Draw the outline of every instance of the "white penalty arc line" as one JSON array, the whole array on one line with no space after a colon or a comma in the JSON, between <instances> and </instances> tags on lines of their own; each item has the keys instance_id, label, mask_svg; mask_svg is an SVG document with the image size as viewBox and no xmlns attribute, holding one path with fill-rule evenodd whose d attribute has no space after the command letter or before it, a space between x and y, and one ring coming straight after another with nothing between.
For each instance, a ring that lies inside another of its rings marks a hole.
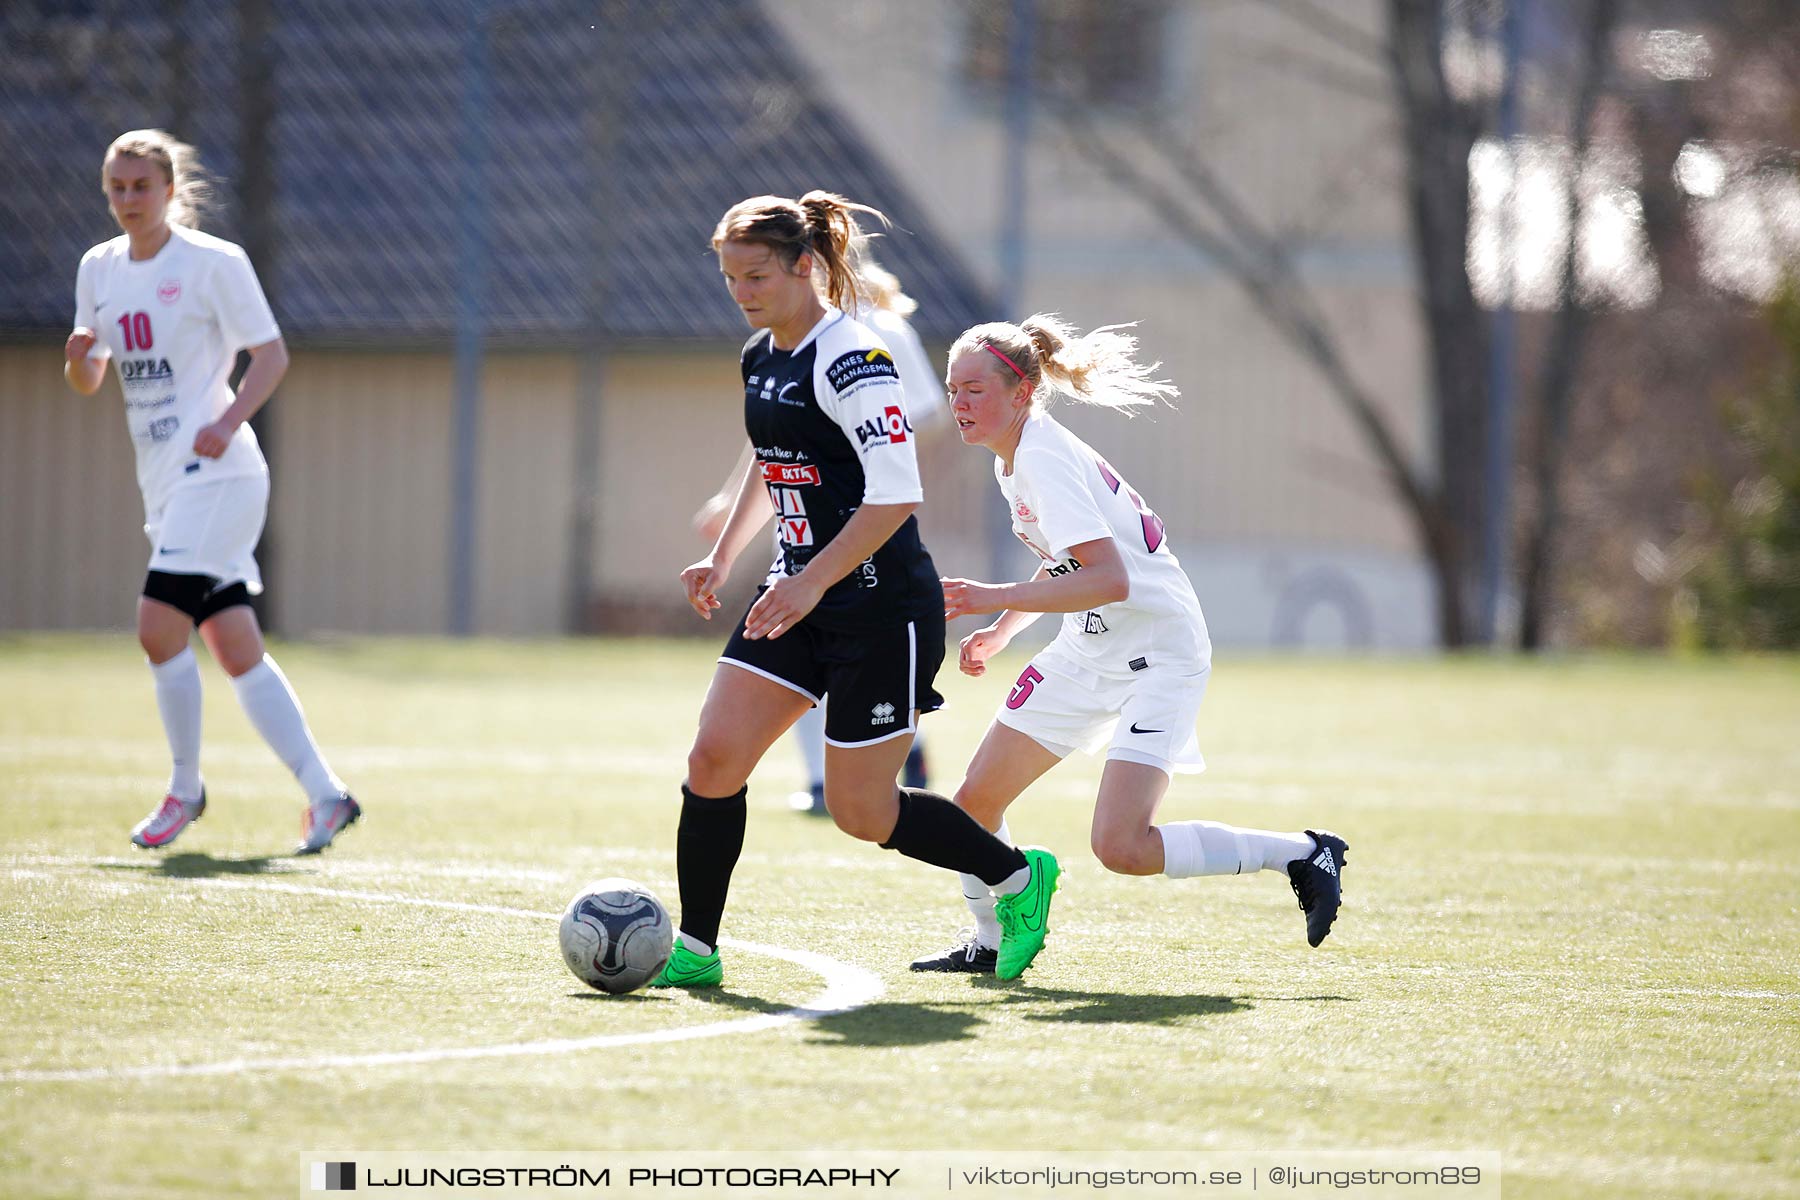
<instances>
[{"instance_id":1,"label":"white penalty arc line","mask_svg":"<svg viewBox=\"0 0 1800 1200\"><path fill-rule=\"evenodd\" d=\"M806 951L721 937L722 946L790 962L822 976L828 986L801 1006L751 1017L664 1030L481 1046L440 1048L377 1053L232 1060L202 1063L0 1072L0 1083L55 1082L230 1075L249 1072L274 1072L386 1066L555 1054L623 1046L670 1043L763 1031L791 1023L842 1014L866 1005L883 994L886 985L871 971ZM561 914L499 906L401 896L396 894L232 880L192 880L199 886L279 892L543 920L560 920Z\"/></svg>"}]
</instances>

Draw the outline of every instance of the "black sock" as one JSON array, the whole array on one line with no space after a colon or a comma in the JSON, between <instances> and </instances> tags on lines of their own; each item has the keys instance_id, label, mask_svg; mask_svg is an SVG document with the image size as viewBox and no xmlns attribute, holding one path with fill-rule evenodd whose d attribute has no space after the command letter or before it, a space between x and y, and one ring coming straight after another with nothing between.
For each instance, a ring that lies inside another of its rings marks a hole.
<instances>
[{"instance_id":1,"label":"black sock","mask_svg":"<svg viewBox=\"0 0 1800 1200\"><path fill-rule=\"evenodd\" d=\"M992 887L1029 864L1020 851L1007 845L949 799L924 789L901 788L899 816L890 838L880 845L912 858L953 871L975 875Z\"/></svg>"},{"instance_id":2,"label":"black sock","mask_svg":"<svg viewBox=\"0 0 1800 1200\"><path fill-rule=\"evenodd\" d=\"M741 852L747 821L747 788L724 798L710 798L697 795L684 784L682 788L683 800L677 835L677 866L682 912L679 928L683 933L716 949L720 925L733 869Z\"/></svg>"}]
</instances>

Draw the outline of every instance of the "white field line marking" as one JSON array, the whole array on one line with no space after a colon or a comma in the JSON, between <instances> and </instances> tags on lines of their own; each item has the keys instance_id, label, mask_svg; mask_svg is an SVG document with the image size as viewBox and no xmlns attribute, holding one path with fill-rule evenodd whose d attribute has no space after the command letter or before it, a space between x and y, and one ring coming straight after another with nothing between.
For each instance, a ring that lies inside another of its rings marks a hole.
<instances>
[{"instance_id":1,"label":"white field line marking","mask_svg":"<svg viewBox=\"0 0 1800 1200\"><path fill-rule=\"evenodd\" d=\"M0 1072L0 1083L51 1082L228 1075L246 1072L304 1071L556 1054L630 1045L660 1044L763 1031L789 1023L840 1014L865 1005L882 995L886 986L875 973L810 952L721 937L721 944L744 952L778 958L817 973L826 980L826 988L799 1007L746 1018L664 1030L482 1046L441 1048L379 1053L233 1060L205 1063ZM231 880L191 880L199 886L261 890L544 920L560 920L560 913L402 896L395 894Z\"/></svg>"}]
</instances>

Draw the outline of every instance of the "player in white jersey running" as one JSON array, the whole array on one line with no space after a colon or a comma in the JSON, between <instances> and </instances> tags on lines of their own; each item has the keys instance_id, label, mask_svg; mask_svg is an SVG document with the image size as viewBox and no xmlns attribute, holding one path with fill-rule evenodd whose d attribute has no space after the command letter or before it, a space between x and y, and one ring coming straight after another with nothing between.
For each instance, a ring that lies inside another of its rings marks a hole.
<instances>
[{"instance_id":1,"label":"player in white jersey running","mask_svg":"<svg viewBox=\"0 0 1800 1200\"><path fill-rule=\"evenodd\" d=\"M196 627L255 727L308 794L298 854L317 853L360 816L361 809L323 759L288 681L267 652L250 597L263 591L254 551L265 520L269 491L268 469L248 420L267 400L289 366L286 346L244 250L192 227L205 189L191 148L159 130L138 130L116 138L103 159L103 189L122 234L87 251L78 270L75 327L66 343L65 377L76 392L92 396L102 384L109 358L118 369L150 543L149 569L137 607L137 634L149 661L173 767L166 795L130 835L141 848L165 848L205 811L207 800L200 770L202 683L189 634ZM252 361L234 394L228 380L239 349L248 349Z\"/></svg>"},{"instance_id":2,"label":"player in white jersey running","mask_svg":"<svg viewBox=\"0 0 1800 1200\"><path fill-rule=\"evenodd\" d=\"M917 301L905 293L898 279L864 249L854 254L852 266L861 300L854 317L884 340L897 368L910 419L921 432L935 432L949 422L941 378L908 318L917 311ZM797 720L790 731L806 773L807 789L789 795L789 807L814 816L828 816L825 800L825 739L823 707L812 707ZM709 544L715 542L724 525L752 451L748 448L716 492L692 517L693 529ZM923 788L929 787L923 730L915 736L900 777L904 787ZM780 553L778 532L775 553Z\"/></svg>"},{"instance_id":3,"label":"player in white jersey running","mask_svg":"<svg viewBox=\"0 0 1800 1200\"><path fill-rule=\"evenodd\" d=\"M1041 613L1063 613L1062 629L1019 675L972 761L955 801L1009 842L1005 811L1031 784L1073 751L1107 751L1092 827L1092 851L1108 869L1124 874L1181 877L1285 870L1300 901L1313 947L1326 937L1340 905L1345 841L1330 832L1279 833L1198 821L1152 823L1174 773L1203 770L1194 727L1210 672L1211 646L1201 608L1188 578L1170 549L1162 522L1110 464L1046 411L1053 396L1120 409L1172 397L1177 391L1134 360L1136 339L1109 326L1082 337L1055 317L1037 314L1019 325L989 323L967 330L950 351L947 387L961 439L994 452L996 477L1011 513L1014 532L1044 561L1029 581L998 585L963 579L944 579L946 616L999 613L995 622L961 640L959 668L972 677ZM991 972L999 942L991 895L969 876L963 892L977 923L949 949L913 962L915 971Z\"/></svg>"}]
</instances>

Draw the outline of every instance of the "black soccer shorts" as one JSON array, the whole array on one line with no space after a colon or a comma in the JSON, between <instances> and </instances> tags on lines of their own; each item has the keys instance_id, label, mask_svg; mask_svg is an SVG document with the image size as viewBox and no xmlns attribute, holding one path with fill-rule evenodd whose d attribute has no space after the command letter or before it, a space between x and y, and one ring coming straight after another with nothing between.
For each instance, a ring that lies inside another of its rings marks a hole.
<instances>
[{"instance_id":1,"label":"black soccer shorts","mask_svg":"<svg viewBox=\"0 0 1800 1200\"><path fill-rule=\"evenodd\" d=\"M219 586L221 581L213 576L152 570L148 572L141 591L142 595L175 608L187 615L196 627L226 609L242 605L254 607L246 584L240 580L224 587Z\"/></svg>"},{"instance_id":2,"label":"black soccer shorts","mask_svg":"<svg viewBox=\"0 0 1800 1200\"><path fill-rule=\"evenodd\" d=\"M789 687L815 703L825 702L825 739L832 745L849 747L869 745L917 732L913 714L935 711L945 703L933 685L945 654L945 622L940 612L935 620L924 619L872 630L850 630L818 626L808 617L775 639L746 640L742 617L719 659Z\"/></svg>"}]
</instances>

